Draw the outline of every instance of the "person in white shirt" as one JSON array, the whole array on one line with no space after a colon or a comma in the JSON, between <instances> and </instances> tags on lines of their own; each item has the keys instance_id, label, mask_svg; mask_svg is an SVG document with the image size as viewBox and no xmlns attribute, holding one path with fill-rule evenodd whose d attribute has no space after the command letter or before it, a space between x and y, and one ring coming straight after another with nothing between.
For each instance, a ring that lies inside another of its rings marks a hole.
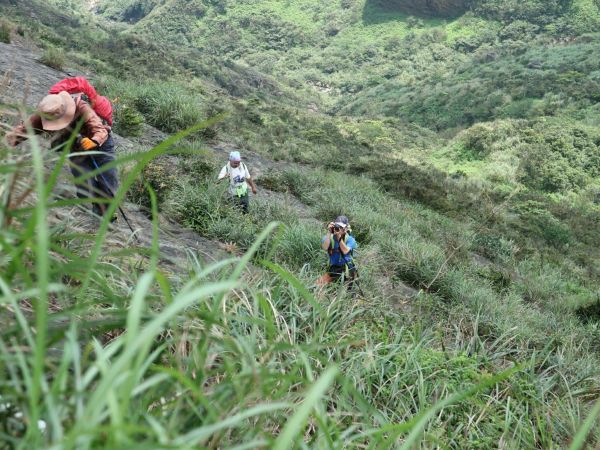
<instances>
[{"instance_id":1,"label":"person in white shirt","mask_svg":"<svg viewBox=\"0 0 600 450\"><path fill-rule=\"evenodd\" d=\"M249 201L248 186L250 186L253 194L257 193L256 186L245 164L241 162L241 154L237 151L232 151L229 156L229 161L221 170L218 177L218 181L225 179L228 175L230 183L228 190L232 198L238 203L241 208L243 213L246 214L249 208Z\"/></svg>"}]
</instances>

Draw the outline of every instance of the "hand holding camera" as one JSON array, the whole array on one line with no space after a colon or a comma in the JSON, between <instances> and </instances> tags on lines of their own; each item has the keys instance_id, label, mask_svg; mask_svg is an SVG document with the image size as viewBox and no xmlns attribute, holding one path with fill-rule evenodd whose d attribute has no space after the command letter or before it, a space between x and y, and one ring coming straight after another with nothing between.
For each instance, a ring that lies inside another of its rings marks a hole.
<instances>
[{"instance_id":1,"label":"hand holding camera","mask_svg":"<svg viewBox=\"0 0 600 450\"><path fill-rule=\"evenodd\" d=\"M330 222L328 226L328 232L335 236L338 241L342 239L346 232L345 227L341 226L338 224L331 222Z\"/></svg>"}]
</instances>

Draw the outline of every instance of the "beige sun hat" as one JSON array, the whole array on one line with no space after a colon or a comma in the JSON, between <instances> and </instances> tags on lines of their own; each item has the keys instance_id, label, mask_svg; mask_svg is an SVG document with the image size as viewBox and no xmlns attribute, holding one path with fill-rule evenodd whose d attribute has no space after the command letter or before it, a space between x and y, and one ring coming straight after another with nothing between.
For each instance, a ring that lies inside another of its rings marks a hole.
<instances>
[{"instance_id":1,"label":"beige sun hat","mask_svg":"<svg viewBox=\"0 0 600 450\"><path fill-rule=\"evenodd\" d=\"M76 107L75 101L68 92L63 91L57 94L51 94L44 97L40 102L37 108L38 113L41 117L42 125L44 130L53 131L61 130L67 127L73 120L75 115Z\"/></svg>"}]
</instances>

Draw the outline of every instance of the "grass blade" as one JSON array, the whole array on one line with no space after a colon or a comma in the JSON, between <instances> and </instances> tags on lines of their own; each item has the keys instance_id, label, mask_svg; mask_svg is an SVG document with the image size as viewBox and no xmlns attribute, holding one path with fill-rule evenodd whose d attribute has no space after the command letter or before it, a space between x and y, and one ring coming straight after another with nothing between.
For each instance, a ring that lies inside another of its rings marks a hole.
<instances>
[{"instance_id":1,"label":"grass blade","mask_svg":"<svg viewBox=\"0 0 600 450\"><path fill-rule=\"evenodd\" d=\"M325 371L308 392L304 400L300 406L284 427L281 433L274 443L272 450L285 450L293 448L296 438L302 431L306 421L313 410L329 388L333 382L338 373L337 367L330 367Z\"/></svg>"}]
</instances>

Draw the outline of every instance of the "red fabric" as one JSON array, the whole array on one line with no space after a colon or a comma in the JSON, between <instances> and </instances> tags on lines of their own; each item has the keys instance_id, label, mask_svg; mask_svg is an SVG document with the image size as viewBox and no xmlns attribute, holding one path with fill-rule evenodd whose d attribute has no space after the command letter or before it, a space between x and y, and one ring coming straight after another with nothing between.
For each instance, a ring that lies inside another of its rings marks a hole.
<instances>
[{"instance_id":1,"label":"red fabric","mask_svg":"<svg viewBox=\"0 0 600 450\"><path fill-rule=\"evenodd\" d=\"M112 127L113 122L112 119L112 113L113 111L111 103L105 96L98 95L92 105L95 111L99 116L107 121L108 125Z\"/></svg>"},{"instance_id":2,"label":"red fabric","mask_svg":"<svg viewBox=\"0 0 600 450\"><path fill-rule=\"evenodd\" d=\"M62 91L65 91L71 94L82 93L86 95L92 103L96 98L98 94L95 89L89 82L86 78L82 77L74 77L72 78L66 78L52 86L48 92L50 94L56 94Z\"/></svg>"},{"instance_id":3,"label":"red fabric","mask_svg":"<svg viewBox=\"0 0 600 450\"><path fill-rule=\"evenodd\" d=\"M71 94L82 93L87 96L95 112L111 126L113 125L112 114L112 106L110 102L106 97L98 95L95 89L85 77L74 77L72 78L66 78L53 85L48 92L50 94L56 94L62 91L65 91Z\"/></svg>"}]
</instances>

